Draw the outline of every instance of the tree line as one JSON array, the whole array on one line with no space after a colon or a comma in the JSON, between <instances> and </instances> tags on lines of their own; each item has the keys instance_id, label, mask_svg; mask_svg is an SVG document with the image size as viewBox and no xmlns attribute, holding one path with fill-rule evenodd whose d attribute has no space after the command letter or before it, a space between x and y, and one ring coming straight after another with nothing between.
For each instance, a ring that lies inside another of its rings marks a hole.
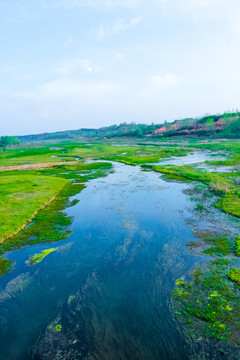
<instances>
[{"instance_id":1,"label":"tree line","mask_svg":"<svg viewBox=\"0 0 240 360\"><path fill-rule=\"evenodd\" d=\"M18 145L20 142L18 138L11 136L1 136L0 139L0 148L4 149L5 148L10 145Z\"/></svg>"}]
</instances>

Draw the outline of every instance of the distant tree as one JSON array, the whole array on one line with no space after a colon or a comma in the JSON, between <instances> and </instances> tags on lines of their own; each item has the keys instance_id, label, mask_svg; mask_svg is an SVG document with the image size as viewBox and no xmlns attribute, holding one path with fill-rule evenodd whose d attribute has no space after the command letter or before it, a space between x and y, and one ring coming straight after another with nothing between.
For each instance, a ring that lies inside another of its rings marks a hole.
<instances>
[{"instance_id":1,"label":"distant tree","mask_svg":"<svg viewBox=\"0 0 240 360\"><path fill-rule=\"evenodd\" d=\"M215 128L214 127L214 119L212 116L210 119L209 117L206 121L207 126L211 129Z\"/></svg>"},{"instance_id":2,"label":"distant tree","mask_svg":"<svg viewBox=\"0 0 240 360\"><path fill-rule=\"evenodd\" d=\"M19 139L15 137L9 136L2 136L0 139L0 148L5 148L9 145L16 145L20 143Z\"/></svg>"}]
</instances>

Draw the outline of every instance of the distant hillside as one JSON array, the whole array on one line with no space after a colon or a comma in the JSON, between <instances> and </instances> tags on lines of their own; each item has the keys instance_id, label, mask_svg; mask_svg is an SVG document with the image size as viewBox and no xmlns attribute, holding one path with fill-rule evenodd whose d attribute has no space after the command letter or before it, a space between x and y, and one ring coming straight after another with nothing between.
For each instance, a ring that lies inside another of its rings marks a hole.
<instances>
[{"instance_id":1,"label":"distant hillside","mask_svg":"<svg viewBox=\"0 0 240 360\"><path fill-rule=\"evenodd\" d=\"M59 139L64 140L78 138L103 138L126 137L151 137L156 138L181 136L179 137L209 137L216 138L220 137L231 138L240 138L240 112L233 113L225 113L221 115L217 115L207 116L197 119L190 118L179 120L172 122L166 122L163 124L154 124L150 125L130 123L131 124L123 123L119 125L114 125L97 129L87 129L71 130L52 133L46 133L34 135L20 136L18 137L20 141L34 141L55 140Z\"/></svg>"},{"instance_id":2,"label":"distant hillside","mask_svg":"<svg viewBox=\"0 0 240 360\"><path fill-rule=\"evenodd\" d=\"M192 119L192 118L175 121L172 123L168 123L166 122L158 128L153 131L153 136L165 136L169 137L176 136L194 136L205 137L203 136L215 137L240 138L240 112L236 113L226 113L219 115L206 116L199 119Z\"/></svg>"},{"instance_id":3,"label":"distant hillside","mask_svg":"<svg viewBox=\"0 0 240 360\"><path fill-rule=\"evenodd\" d=\"M161 126L160 124L154 125L136 124L132 123L128 124L127 123L123 123L119 125L114 125L97 129L89 129L85 128L77 130L71 130L63 131L52 133L45 133L33 135L19 136L18 137L20 141L40 141L47 140L62 139L87 138L91 139L92 138L103 138L122 137L126 136L131 137L142 137L148 134L153 134L154 131Z\"/></svg>"}]
</instances>

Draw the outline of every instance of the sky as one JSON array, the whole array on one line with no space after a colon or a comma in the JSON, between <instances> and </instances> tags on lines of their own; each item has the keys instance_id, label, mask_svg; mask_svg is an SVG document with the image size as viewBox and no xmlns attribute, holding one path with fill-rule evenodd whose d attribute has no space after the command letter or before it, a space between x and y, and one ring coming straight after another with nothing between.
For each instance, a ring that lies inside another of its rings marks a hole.
<instances>
[{"instance_id":1,"label":"sky","mask_svg":"<svg viewBox=\"0 0 240 360\"><path fill-rule=\"evenodd\" d=\"M0 0L0 135L20 135L83 128L96 128L124 122L151 123L159 123L187 117L195 117L238 109L240 104L240 0L234 0L6 0Z\"/></svg>"}]
</instances>

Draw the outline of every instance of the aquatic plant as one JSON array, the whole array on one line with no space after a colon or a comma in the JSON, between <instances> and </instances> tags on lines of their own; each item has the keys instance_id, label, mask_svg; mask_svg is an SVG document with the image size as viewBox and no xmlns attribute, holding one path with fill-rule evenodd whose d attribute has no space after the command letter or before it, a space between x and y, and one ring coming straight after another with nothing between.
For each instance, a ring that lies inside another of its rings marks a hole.
<instances>
[{"instance_id":1,"label":"aquatic plant","mask_svg":"<svg viewBox=\"0 0 240 360\"><path fill-rule=\"evenodd\" d=\"M39 263L47 256L51 253L57 250L55 249L57 248L50 248L52 249L47 249L42 251L41 253L37 254L34 255L29 257L29 263L30 265L34 265Z\"/></svg>"},{"instance_id":2,"label":"aquatic plant","mask_svg":"<svg viewBox=\"0 0 240 360\"><path fill-rule=\"evenodd\" d=\"M195 331L202 331L201 336L211 336L219 340L230 342L235 344L239 342L234 335L238 332L238 328L240 320L240 294L238 289L234 288L228 278L233 278L235 282L240 280L240 270L236 271L231 271L236 269L232 269L228 272L229 266L229 260L225 259L217 259L209 264L204 272L200 269L192 275L195 277L194 282L184 282L180 281L176 282L177 286L173 292L175 301L174 305L176 313L189 328L194 336ZM201 321L202 327L192 325L197 321Z\"/></svg>"},{"instance_id":3,"label":"aquatic plant","mask_svg":"<svg viewBox=\"0 0 240 360\"><path fill-rule=\"evenodd\" d=\"M227 274L228 278L232 280L232 281L238 283L236 284L240 285L240 270L235 268L231 268L229 272Z\"/></svg>"},{"instance_id":4,"label":"aquatic plant","mask_svg":"<svg viewBox=\"0 0 240 360\"><path fill-rule=\"evenodd\" d=\"M197 210L201 212L201 210L202 212L204 208L201 204L197 204L195 208L195 210Z\"/></svg>"},{"instance_id":5,"label":"aquatic plant","mask_svg":"<svg viewBox=\"0 0 240 360\"><path fill-rule=\"evenodd\" d=\"M57 324L55 328L55 329L57 332L61 332L62 330L62 325L61 324Z\"/></svg>"},{"instance_id":6,"label":"aquatic plant","mask_svg":"<svg viewBox=\"0 0 240 360\"><path fill-rule=\"evenodd\" d=\"M1 257L0 258L0 276L1 276L7 273L11 270L12 261L5 259Z\"/></svg>"},{"instance_id":7,"label":"aquatic plant","mask_svg":"<svg viewBox=\"0 0 240 360\"><path fill-rule=\"evenodd\" d=\"M236 241L235 239L236 251L236 255L239 256L240 256L240 236L237 236Z\"/></svg>"},{"instance_id":8,"label":"aquatic plant","mask_svg":"<svg viewBox=\"0 0 240 360\"><path fill-rule=\"evenodd\" d=\"M202 271L201 271L200 267L197 267L192 274L193 278L194 278L194 282L195 284L199 284L201 280L200 276L202 275Z\"/></svg>"},{"instance_id":9,"label":"aquatic plant","mask_svg":"<svg viewBox=\"0 0 240 360\"><path fill-rule=\"evenodd\" d=\"M224 256L229 255L232 249L231 241L228 239L224 237L220 237L208 238L208 237L203 240L208 243L214 244L214 246L209 248L204 251L204 253L209 255L212 256Z\"/></svg>"}]
</instances>

